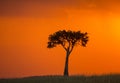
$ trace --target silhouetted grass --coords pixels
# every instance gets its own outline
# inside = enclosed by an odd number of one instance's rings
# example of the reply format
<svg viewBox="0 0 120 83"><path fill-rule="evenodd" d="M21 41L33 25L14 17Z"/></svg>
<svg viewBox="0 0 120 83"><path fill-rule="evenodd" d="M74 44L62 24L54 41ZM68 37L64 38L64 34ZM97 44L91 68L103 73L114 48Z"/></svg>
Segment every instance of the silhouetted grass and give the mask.
<svg viewBox="0 0 120 83"><path fill-rule="evenodd" d="M10 79L0 79L0 83L120 83L120 75L103 75L99 76L72 76L68 77L60 76L40 76L28 77L24 78Z"/></svg>

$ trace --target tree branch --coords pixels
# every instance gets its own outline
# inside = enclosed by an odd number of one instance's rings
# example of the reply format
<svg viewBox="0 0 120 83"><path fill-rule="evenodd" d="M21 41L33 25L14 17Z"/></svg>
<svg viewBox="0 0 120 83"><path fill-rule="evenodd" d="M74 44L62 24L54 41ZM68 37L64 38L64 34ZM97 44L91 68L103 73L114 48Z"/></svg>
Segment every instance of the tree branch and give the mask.
<svg viewBox="0 0 120 83"><path fill-rule="evenodd" d="M71 53L74 47L74 46L73 44L69 53Z"/></svg>
<svg viewBox="0 0 120 83"><path fill-rule="evenodd" d="M69 40L68 42L69 46L68 44L68 49L70 52L70 47L71 45Z"/></svg>
<svg viewBox="0 0 120 83"><path fill-rule="evenodd" d="M67 51L67 47L66 49L65 45L61 44L63 48Z"/></svg>

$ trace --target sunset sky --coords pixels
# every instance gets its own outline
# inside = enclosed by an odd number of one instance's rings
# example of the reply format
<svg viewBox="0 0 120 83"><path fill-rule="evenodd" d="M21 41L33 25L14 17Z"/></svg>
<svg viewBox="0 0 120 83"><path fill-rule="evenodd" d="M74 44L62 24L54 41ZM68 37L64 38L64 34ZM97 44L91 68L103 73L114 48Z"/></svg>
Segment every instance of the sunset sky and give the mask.
<svg viewBox="0 0 120 83"><path fill-rule="evenodd" d="M79 30L83 32L88 32L90 38L86 48L77 45L71 54L69 61L69 71L70 75L88 75L101 74L120 73L120 10L119 12L120 6L120 0L0 0L0 78L7 78L22 77L31 76L54 75L63 75L64 66L65 60L65 50L60 46L55 47L57 48L49 49L47 48L48 36L53 33L59 30L70 30L77 31Z"/></svg>

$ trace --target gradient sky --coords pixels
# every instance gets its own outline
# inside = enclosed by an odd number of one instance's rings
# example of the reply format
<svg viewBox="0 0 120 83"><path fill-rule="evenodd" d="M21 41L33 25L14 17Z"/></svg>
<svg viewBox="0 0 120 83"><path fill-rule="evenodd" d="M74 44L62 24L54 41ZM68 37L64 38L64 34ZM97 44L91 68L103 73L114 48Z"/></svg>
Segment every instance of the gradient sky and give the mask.
<svg viewBox="0 0 120 83"><path fill-rule="evenodd" d="M61 75L63 74L65 58L65 53L64 49L60 46L52 49L48 49L47 46L48 36L53 33L59 30L72 30L76 31L80 30L83 32L85 31L89 33L90 39L88 43L86 48L78 46L74 49L70 57L69 66L69 71L70 75L79 75L83 74L86 75L99 74L120 73L120 11L119 13L120 5L120 0L0 0L0 78L4 78L21 77L28 76L51 75Z"/></svg>

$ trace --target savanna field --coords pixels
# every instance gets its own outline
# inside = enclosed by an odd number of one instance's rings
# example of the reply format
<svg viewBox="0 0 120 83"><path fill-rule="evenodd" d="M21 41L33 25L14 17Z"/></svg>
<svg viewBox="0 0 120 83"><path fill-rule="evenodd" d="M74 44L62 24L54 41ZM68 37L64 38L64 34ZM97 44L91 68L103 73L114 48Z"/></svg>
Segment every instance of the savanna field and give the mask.
<svg viewBox="0 0 120 83"><path fill-rule="evenodd" d="M120 83L120 10L120 0L0 0L0 83Z"/></svg>
<svg viewBox="0 0 120 83"><path fill-rule="evenodd" d="M1 78L0 83L120 83L120 75L101 75L99 76L72 76L66 77L68 76L64 77L66 76L41 76L27 77L23 78L9 79L2 79Z"/></svg>

